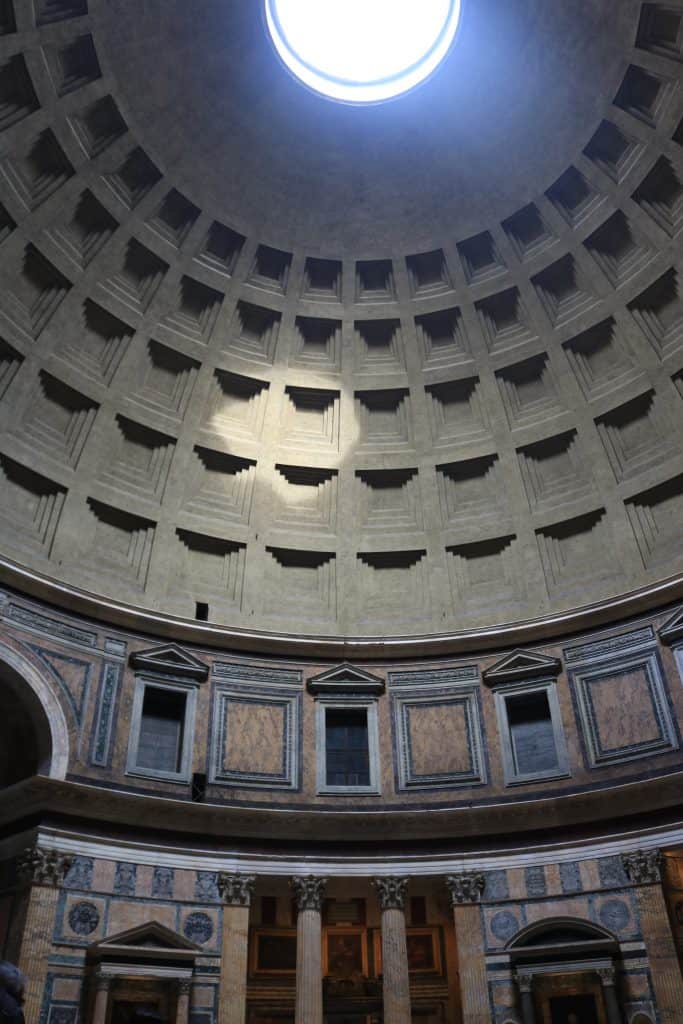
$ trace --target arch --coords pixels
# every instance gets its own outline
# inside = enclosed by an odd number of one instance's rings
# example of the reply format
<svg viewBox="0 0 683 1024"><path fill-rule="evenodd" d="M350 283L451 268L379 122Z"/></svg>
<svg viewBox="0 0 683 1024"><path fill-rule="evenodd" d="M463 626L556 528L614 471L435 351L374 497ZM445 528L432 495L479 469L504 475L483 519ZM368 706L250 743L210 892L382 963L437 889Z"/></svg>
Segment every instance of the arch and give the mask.
<svg viewBox="0 0 683 1024"><path fill-rule="evenodd" d="M0 686L11 694L24 721L30 723L37 747L36 772L53 778L62 779L66 776L69 754L69 735L67 722L62 706L47 681L28 659L4 643L0 642Z"/></svg>
<svg viewBox="0 0 683 1024"><path fill-rule="evenodd" d="M561 917L554 917L538 921L524 927L513 936L505 946L506 950L523 950L530 947L536 948L553 945L579 945L587 943L603 943L618 944L618 938L606 928L581 918Z"/></svg>

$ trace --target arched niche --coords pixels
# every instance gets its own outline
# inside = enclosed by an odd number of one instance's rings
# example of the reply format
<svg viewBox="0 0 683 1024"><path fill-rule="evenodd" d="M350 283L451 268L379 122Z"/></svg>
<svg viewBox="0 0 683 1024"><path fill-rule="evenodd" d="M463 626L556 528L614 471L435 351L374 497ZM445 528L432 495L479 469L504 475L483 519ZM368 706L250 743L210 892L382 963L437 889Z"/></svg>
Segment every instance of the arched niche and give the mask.
<svg viewBox="0 0 683 1024"><path fill-rule="evenodd" d="M69 749L68 727L61 705L47 681L28 660L11 647L0 642L0 703L2 710L0 717L0 790L38 773L55 778L64 778L67 770Z"/></svg>

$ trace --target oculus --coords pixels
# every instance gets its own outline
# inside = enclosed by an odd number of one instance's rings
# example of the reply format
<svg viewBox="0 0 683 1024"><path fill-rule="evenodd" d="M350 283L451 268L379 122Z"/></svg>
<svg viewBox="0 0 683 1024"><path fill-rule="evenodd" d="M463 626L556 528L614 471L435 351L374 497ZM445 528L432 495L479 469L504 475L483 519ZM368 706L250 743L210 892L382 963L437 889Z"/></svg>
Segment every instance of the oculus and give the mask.
<svg viewBox="0 0 683 1024"><path fill-rule="evenodd" d="M290 71L305 84L317 92L337 100L352 103L375 103L403 94L429 77L443 60L453 43L460 19L461 0L313 0L265 0L266 23L277 52Z"/></svg>

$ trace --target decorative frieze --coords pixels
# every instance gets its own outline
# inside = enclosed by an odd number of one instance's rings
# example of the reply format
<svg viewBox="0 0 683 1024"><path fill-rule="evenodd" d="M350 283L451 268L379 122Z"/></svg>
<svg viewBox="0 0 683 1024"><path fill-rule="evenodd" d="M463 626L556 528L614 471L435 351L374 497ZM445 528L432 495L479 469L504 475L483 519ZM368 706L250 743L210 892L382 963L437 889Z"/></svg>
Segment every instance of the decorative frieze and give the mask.
<svg viewBox="0 0 683 1024"><path fill-rule="evenodd" d="M631 853L622 854L622 863L630 881L635 885L654 885L661 882L661 869L663 858L661 850L655 849L653 850L637 850Z"/></svg>
<svg viewBox="0 0 683 1024"><path fill-rule="evenodd" d="M408 883L408 879L404 877L392 876L374 878L372 883L377 893L379 904L382 911L393 909L403 910L405 906L405 902Z"/></svg>
<svg viewBox="0 0 683 1024"><path fill-rule="evenodd" d="M250 906L254 891L256 879L254 875L219 873L217 883L222 902L230 906Z"/></svg>
<svg viewBox="0 0 683 1024"><path fill-rule="evenodd" d="M63 883L65 876L71 865L72 858L57 850L34 846L26 848L19 856L17 860L17 875L22 883L32 885L38 885L57 888Z"/></svg>
<svg viewBox="0 0 683 1024"><path fill-rule="evenodd" d="M486 882L484 872L463 872L458 874L448 875L446 879L446 885L450 893L451 903L453 907L464 904L478 903L484 890Z"/></svg>
<svg viewBox="0 0 683 1024"><path fill-rule="evenodd" d="M328 878L309 875L307 876L294 876L291 880L291 886L297 906L298 911L310 910L321 911L324 894Z"/></svg>

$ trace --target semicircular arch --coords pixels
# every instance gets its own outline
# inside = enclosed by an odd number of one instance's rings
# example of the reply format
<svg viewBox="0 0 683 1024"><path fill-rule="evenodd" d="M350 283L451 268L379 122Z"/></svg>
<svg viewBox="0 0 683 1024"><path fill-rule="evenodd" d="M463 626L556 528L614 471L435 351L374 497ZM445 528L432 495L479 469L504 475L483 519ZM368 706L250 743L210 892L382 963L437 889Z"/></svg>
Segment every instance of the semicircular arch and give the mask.
<svg viewBox="0 0 683 1024"><path fill-rule="evenodd" d="M0 683L15 700L25 719L30 723L37 748L35 761L37 773L60 779L65 778L68 766L69 752L69 731L64 711L59 700L47 680L32 663L15 649L0 641Z"/></svg>
<svg viewBox="0 0 683 1024"><path fill-rule="evenodd" d="M592 942L603 942L616 943L619 939L611 932L602 926L581 918L563 917L554 917L535 922L526 926L516 933L506 944L505 949L508 950L547 945L552 945L558 942L565 944Z"/></svg>

